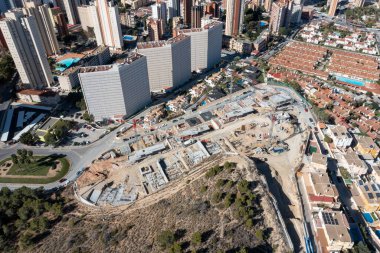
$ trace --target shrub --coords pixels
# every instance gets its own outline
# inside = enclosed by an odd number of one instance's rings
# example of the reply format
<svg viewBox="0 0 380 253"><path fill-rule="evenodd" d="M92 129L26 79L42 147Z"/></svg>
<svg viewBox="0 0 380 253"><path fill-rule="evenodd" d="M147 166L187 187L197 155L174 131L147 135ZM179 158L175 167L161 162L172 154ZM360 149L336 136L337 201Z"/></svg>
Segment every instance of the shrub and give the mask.
<svg viewBox="0 0 380 253"><path fill-rule="evenodd" d="M245 223L246 227L249 229L251 229L252 228L254 224L252 219L250 218L248 218Z"/></svg>
<svg viewBox="0 0 380 253"><path fill-rule="evenodd" d="M216 185L216 187L220 188L221 187L225 185L226 181L225 179L218 179Z"/></svg>
<svg viewBox="0 0 380 253"><path fill-rule="evenodd" d="M175 242L177 243L175 243L170 247L169 252L172 253L181 253L183 252L182 247L179 243Z"/></svg>
<svg viewBox="0 0 380 253"><path fill-rule="evenodd" d="M212 196L211 202L212 201L214 203L219 203L222 199L222 193L218 192L215 192Z"/></svg>
<svg viewBox="0 0 380 253"><path fill-rule="evenodd" d="M264 240L264 234L262 230L261 229L257 229L259 230L256 230L255 235L257 239L261 241Z"/></svg>
<svg viewBox="0 0 380 253"><path fill-rule="evenodd" d="M174 243L175 241L175 237L173 232L166 230L164 231L163 231L158 235L157 240L160 247L166 249L170 248Z"/></svg>
<svg viewBox="0 0 380 253"><path fill-rule="evenodd" d="M205 175L207 179L208 179L215 176L222 171L223 171L223 167L217 166L215 166L209 170L206 174L207 175Z"/></svg>
<svg viewBox="0 0 380 253"><path fill-rule="evenodd" d="M230 193L228 193L225 198L224 203L226 208L230 207L232 204L234 200L234 196Z"/></svg>
<svg viewBox="0 0 380 253"><path fill-rule="evenodd" d="M202 240L202 234L199 232L195 232L192 236L192 241L191 241L194 245L198 245L201 244Z"/></svg>
<svg viewBox="0 0 380 253"><path fill-rule="evenodd" d="M200 188L200 192L203 193L205 193L207 191L208 187L204 185Z"/></svg>

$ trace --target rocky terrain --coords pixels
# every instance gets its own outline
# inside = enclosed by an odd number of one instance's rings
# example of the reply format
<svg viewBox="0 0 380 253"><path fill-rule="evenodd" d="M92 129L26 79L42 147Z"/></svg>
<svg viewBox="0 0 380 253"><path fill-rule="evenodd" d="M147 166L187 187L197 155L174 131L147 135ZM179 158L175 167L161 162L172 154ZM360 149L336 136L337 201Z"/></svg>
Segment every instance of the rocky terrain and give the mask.
<svg viewBox="0 0 380 253"><path fill-rule="evenodd" d="M77 204L75 208L63 216L61 221L51 228L48 235L35 245L23 250L30 252L289 252L282 230L268 196L260 182L254 165L240 157L232 157L227 160L223 159L219 161L219 165L207 166L199 176L185 178L180 182L181 186L176 192L165 192L170 185L160 193L163 197L158 200L156 195L149 196L128 207L93 209ZM70 203L76 203L75 199Z"/></svg>

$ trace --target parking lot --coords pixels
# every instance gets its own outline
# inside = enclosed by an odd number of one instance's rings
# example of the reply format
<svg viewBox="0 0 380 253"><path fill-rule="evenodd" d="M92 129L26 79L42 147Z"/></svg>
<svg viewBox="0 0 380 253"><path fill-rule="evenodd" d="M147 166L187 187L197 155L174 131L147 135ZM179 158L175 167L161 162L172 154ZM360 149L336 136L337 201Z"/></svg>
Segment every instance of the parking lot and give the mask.
<svg viewBox="0 0 380 253"><path fill-rule="evenodd" d="M104 135L107 131L106 129L99 129L92 126L88 124L82 123L78 123L78 125L71 130L63 141L62 143L66 145L75 145L73 146L87 145L99 139L101 137L100 136Z"/></svg>

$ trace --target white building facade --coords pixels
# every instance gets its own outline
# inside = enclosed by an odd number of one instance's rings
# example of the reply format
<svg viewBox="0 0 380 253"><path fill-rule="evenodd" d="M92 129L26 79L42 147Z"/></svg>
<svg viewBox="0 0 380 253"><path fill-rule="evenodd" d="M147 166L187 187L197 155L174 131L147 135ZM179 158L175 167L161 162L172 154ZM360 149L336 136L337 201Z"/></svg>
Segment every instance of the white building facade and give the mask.
<svg viewBox="0 0 380 253"><path fill-rule="evenodd" d="M145 107L151 101L147 68L147 62L146 57L135 53L133 56L127 58L122 62L109 65L105 65L93 67L85 67L80 70L79 77L84 96L89 113L93 115L96 121L107 119L123 119L132 115Z"/></svg>
<svg viewBox="0 0 380 253"><path fill-rule="evenodd" d="M183 34L166 41L159 41L144 43L138 43L137 47L137 51L141 54L147 57L149 77L150 88L152 92L164 92L179 87L187 82L191 77L191 44L190 37Z"/></svg>
<svg viewBox="0 0 380 253"><path fill-rule="evenodd" d="M113 49L123 49L123 41L121 29L119 12L117 7L113 3L106 0L97 0L91 7L92 22L94 26L94 31L96 39L98 45L108 46Z"/></svg>
<svg viewBox="0 0 380 253"><path fill-rule="evenodd" d="M40 89L49 86L53 83L53 79L41 37L34 17L23 17L22 11L16 11L12 12L7 12L6 18L0 21L0 28L2 31L12 57L14 61L22 82L27 88Z"/></svg>
<svg viewBox="0 0 380 253"><path fill-rule="evenodd" d="M205 69L209 69L213 67L221 61L222 40L223 32L223 23L215 21L207 25L202 28L186 29L180 31L180 33L190 36L191 40L191 71L197 71Z"/></svg>

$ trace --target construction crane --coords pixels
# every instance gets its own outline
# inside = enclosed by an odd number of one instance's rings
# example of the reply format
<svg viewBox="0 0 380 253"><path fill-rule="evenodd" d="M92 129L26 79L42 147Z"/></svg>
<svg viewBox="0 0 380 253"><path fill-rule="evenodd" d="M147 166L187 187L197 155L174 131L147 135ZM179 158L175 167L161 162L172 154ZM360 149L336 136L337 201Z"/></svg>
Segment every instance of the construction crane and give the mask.
<svg viewBox="0 0 380 253"><path fill-rule="evenodd" d="M270 146L271 145L273 144L273 133L274 125L276 121L276 118L274 114L272 114L274 113L270 114L271 121L271 125L269 133Z"/></svg>

